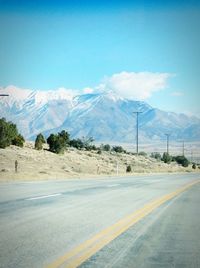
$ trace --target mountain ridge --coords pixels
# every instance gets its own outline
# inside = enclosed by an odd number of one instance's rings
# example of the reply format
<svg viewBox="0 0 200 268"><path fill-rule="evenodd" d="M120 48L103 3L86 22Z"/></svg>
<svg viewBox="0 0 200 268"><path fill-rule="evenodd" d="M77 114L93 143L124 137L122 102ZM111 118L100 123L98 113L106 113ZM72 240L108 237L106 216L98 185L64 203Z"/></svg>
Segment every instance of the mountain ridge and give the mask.
<svg viewBox="0 0 200 268"><path fill-rule="evenodd" d="M1 116L16 123L21 133L28 139L34 139L37 134L41 132L47 136L51 133L56 133L64 129L69 132L72 137L92 136L96 141L129 142L134 140L136 133L136 120L133 111L143 111L139 116L140 141L159 140L164 138L166 133L171 134L171 139L177 140L184 139L194 141L199 140L200 132L200 120L196 117L186 115L183 113L166 112L151 106L147 103L143 101L136 101L123 98L111 91L106 92L74 95L72 91L67 89L62 88L56 91L43 91L23 90L13 86L5 88L0 88L0 93L8 93L10 96L0 99L0 110Z"/></svg>

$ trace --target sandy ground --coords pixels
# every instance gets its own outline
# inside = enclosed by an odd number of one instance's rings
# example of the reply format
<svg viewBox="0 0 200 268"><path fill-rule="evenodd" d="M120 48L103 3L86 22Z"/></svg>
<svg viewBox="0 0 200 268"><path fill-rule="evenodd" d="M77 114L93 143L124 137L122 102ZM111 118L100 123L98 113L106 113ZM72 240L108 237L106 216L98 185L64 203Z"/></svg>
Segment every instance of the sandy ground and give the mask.
<svg viewBox="0 0 200 268"><path fill-rule="evenodd" d="M5 149L0 149L0 181L21 180L57 179L78 178L102 176L125 175L130 175L148 173L173 172L190 172L194 171L190 166L187 168L183 168L175 163L167 164L149 157L137 156L126 154L103 152L99 154L95 151L90 152L86 151L82 151L70 148L63 154L59 155L50 152L46 149L40 151L33 149L33 143L27 142L23 149L15 146L11 146ZM126 173L126 166L131 164L132 172ZM18 160L18 171L15 173L15 160ZM196 168L195 172L199 172L200 169Z"/></svg>

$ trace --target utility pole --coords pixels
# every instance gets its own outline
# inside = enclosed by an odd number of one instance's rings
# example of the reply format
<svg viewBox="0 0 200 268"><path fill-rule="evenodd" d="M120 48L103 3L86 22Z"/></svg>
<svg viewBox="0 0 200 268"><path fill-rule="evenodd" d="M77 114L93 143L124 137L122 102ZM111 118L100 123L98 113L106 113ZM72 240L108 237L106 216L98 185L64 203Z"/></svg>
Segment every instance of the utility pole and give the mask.
<svg viewBox="0 0 200 268"><path fill-rule="evenodd" d="M167 138L167 154L169 154L169 138L170 134L165 134Z"/></svg>
<svg viewBox="0 0 200 268"><path fill-rule="evenodd" d="M185 155L185 146L184 141L183 139L182 148L182 153L184 157Z"/></svg>
<svg viewBox="0 0 200 268"><path fill-rule="evenodd" d="M138 141L139 131L138 130L139 122L138 118L140 113L143 113L139 111L135 111L137 112L133 112L133 114L136 114L136 152L138 156Z"/></svg>
<svg viewBox="0 0 200 268"><path fill-rule="evenodd" d="M193 162L193 153L192 146L190 146L191 159L191 162Z"/></svg>

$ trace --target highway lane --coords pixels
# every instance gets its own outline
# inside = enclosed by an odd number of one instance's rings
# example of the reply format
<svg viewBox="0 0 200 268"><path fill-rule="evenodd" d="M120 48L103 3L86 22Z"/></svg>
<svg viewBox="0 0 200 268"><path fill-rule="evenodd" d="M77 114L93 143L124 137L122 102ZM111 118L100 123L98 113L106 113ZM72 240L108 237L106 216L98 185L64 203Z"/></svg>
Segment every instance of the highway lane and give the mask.
<svg viewBox="0 0 200 268"><path fill-rule="evenodd" d="M175 190L184 185L200 178L199 174L164 174L162 175L116 178L112 178L83 180L55 181L11 183L2 183L0 186L0 249L1 267L43 267L54 262L67 252L95 235L109 226L114 224L121 219L139 209L151 201ZM99 263L104 263L104 257L97 263L95 267L99 267ZM190 207L194 205L191 200ZM140 221L135 227L141 225ZM84 264L91 265L89 261ZM199 187L193 186L198 191ZM106 247L98 252L102 252L107 246Z"/></svg>
<svg viewBox="0 0 200 268"><path fill-rule="evenodd" d="M200 202L200 184L199 184L162 206L148 216L132 227L95 254L88 260L81 265L80 268L92 268L90 267L106 268L111 267L120 268L124 267L129 268L139 267L144 268L166 268L170 267L191 268L200 268L200 210L199 206Z"/></svg>

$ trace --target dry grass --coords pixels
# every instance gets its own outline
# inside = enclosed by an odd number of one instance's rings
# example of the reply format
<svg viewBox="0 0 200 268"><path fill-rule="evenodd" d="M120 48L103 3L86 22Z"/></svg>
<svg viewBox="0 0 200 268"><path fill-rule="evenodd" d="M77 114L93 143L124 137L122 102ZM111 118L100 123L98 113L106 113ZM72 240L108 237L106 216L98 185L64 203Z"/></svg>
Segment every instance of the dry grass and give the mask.
<svg viewBox="0 0 200 268"><path fill-rule="evenodd" d="M170 172L190 172L194 171L191 167L185 168L178 166L175 162L169 165L149 157L129 155L130 154L115 154L107 152L103 152L99 155L96 151L89 152L83 151L79 151L75 149L70 149L62 155L57 155L46 150L38 151L33 148L33 144L28 141L23 149L15 146L11 146L5 149L0 149L0 181L17 180L29 180L50 179L73 178L84 177L88 176L117 175L117 165L118 167L118 175L126 175L126 169L127 165L131 165L132 172L127 174L147 173ZM15 172L15 160L18 160L18 173ZM195 171L198 172L199 168Z"/></svg>

